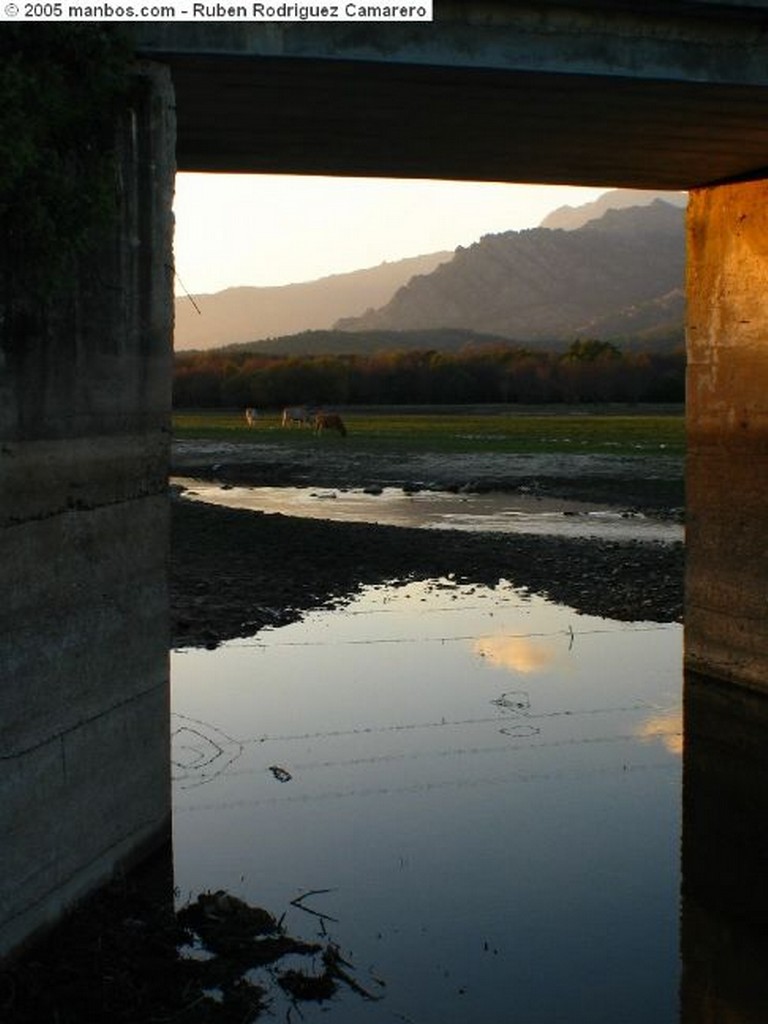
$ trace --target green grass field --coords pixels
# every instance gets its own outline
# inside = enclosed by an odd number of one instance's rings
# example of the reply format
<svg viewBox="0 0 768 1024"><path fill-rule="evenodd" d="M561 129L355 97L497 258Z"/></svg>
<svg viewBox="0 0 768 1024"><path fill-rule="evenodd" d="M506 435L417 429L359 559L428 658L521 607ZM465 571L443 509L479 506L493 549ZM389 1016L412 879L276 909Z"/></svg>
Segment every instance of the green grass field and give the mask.
<svg viewBox="0 0 768 1024"><path fill-rule="evenodd" d="M434 407L428 411L401 411L396 406L369 410L362 406L342 413L349 432L345 439L331 433L318 438L307 428L282 429L278 410L261 414L254 428L247 428L241 411L180 411L174 414L173 426L175 438L268 443L282 449L321 444L344 444L362 452L427 452L478 453L507 452L533 453L560 452L632 455L655 454L682 454L685 449L684 411L680 409L657 412L650 407L642 410L612 408L602 412L583 412L577 407L541 410L535 408L480 411L476 408L446 412Z"/></svg>

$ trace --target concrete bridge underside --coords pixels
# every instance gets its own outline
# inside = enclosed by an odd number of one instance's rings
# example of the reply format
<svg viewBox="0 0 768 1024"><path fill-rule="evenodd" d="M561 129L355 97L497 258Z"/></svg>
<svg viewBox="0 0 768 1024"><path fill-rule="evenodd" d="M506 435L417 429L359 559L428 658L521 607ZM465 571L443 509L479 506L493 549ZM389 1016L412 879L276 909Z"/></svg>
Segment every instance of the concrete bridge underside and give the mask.
<svg viewBox="0 0 768 1024"><path fill-rule="evenodd" d="M768 125L765 114L768 85L768 13L749 5L702 2L507 3L438 2L434 24L141 26L137 40L140 52L170 66L176 94L179 170L414 177L682 189L768 175Z"/></svg>
<svg viewBox="0 0 768 1024"><path fill-rule="evenodd" d="M171 61L178 100L179 140L177 155L180 170L439 178L680 189L762 174L768 154L768 124L765 117L765 91L755 87L643 81L627 78L459 68L446 68L333 60L268 57L261 58L179 57Z"/></svg>
<svg viewBox="0 0 768 1024"><path fill-rule="evenodd" d="M166 628L165 463L168 447L171 322L171 194L174 154L179 169L419 177L689 189L689 499L686 657L690 666L725 682L768 692L768 559L763 542L768 524L768 315L764 300L768 268L768 14L760 5L684 0L674 3L455 3L438 1L433 25L146 25L135 27L139 86L128 117L119 125L122 220L113 237L86 260L70 311L58 311L23 349L0 353L0 557L12 584L0 631L0 955L18 945L132 856L167 836L169 810Z"/></svg>

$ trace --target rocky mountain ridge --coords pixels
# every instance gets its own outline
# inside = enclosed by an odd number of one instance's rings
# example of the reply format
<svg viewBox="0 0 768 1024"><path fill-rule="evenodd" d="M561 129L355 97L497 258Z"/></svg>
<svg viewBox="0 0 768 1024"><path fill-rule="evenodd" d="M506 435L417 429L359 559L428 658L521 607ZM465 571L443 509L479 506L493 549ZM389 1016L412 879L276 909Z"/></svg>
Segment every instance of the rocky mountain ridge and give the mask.
<svg viewBox="0 0 768 1024"><path fill-rule="evenodd" d="M685 234L683 209L656 198L650 205L608 210L602 216L572 230L541 228L487 235L469 247L458 249L453 259L428 274L415 276L385 305L362 316L340 318L335 328L351 331L427 329L441 327L459 327L525 341L543 342L580 336L609 337L659 331L680 324L684 311Z"/></svg>
<svg viewBox="0 0 768 1024"><path fill-rule="evenodd" d="M655 200L659 199L684 210L687 204L687 193L666 191L640 191L633 189L616 189L605 193L593 201L577 206L564 205L554 210L543 219L539 226L543 228L573 230L581 227L588 222L602 217L608 210L614 210L651 205Z"/></svg>

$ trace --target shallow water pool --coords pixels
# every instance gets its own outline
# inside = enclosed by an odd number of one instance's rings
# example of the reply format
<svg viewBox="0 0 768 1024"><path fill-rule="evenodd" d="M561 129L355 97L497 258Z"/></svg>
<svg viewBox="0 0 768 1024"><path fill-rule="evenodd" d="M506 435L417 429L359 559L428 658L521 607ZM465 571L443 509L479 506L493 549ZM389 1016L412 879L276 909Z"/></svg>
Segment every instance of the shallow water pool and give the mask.
<svg viewBox="0 0 768 1024"><path fill-rule="evenodd" d="M460 530L467 532L521 533L564 537L609 539L620 541L676 542L683 540L684 528L681 522L652 518L641 513L590 503L541 497L531 494L497 492L484 494L424 490L412 493L388 486L375 495L359 489L231 486L187 478L176 478L173 482L185 488L185 498L268 513L346 522L360 522L407 527Z"/></svg>
<svg viewBox="0 0 768 1024"><path fill-rule="evenodd" d="M344 609L317 611L302 621L209 651L178 651L173 654L174 834L176 882L182 901L204 890L222 889L281 915L291 935L338 944L355 985L344 985L330 1002L293 1004L277 985L271 985L273 1019L291 1021L523 1024L663 1024L677 1020L681 729L681 626L619 623L581 615L503 585L494 590L439 579L398 588L370 587Z"/></svg>

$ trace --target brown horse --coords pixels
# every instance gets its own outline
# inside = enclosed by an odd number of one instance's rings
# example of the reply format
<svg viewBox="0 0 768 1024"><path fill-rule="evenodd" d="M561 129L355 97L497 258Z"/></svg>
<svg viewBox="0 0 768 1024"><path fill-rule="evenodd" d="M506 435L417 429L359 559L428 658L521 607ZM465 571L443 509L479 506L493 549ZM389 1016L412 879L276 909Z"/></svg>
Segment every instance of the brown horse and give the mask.
<svg viewBox="0 0 768 1024"><path fill-rule="evenodd" d="M315 433L319 435L324 430L332 429L336 431L342 436L347 436L347 430L343 421L338 414L328 413L319 413L315 418Z"/></svg>

